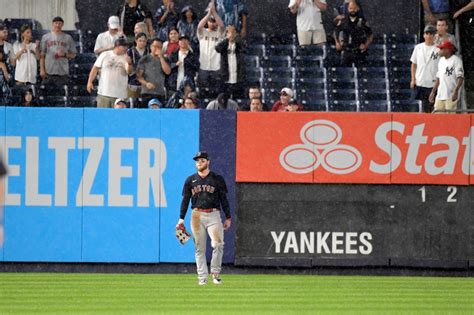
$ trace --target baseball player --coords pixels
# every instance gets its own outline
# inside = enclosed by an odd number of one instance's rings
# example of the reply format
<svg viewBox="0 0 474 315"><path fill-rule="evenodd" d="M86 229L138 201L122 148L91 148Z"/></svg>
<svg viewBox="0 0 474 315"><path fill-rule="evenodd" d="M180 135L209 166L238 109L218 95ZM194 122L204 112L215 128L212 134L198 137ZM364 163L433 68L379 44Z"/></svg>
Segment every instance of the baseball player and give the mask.
<svg viewBox="0 0 474 315"><path fill-rule="evenodd" d="M190 199L192 211L191 224L191 229L194 237L195 247L195 255L199 285L206 285L208 281L208 268L206 258L206 250L207 234L211 239L212 251L211 269L213 284L222 284L220 276L223 253L224 239L223 231L228 229L231 225L231 217L229 203L226 196L227 190L226 184L223 177L215 173L210 171L209 166L210 162L208 153L204 151L199 151L193 158L195 161L197 172L186 179L183 189L183 197L180 210L180 217L177 226L183 224L185 216L187 212ZM220 209L222 207L226 217L224 224L222 224Z"/></svg>

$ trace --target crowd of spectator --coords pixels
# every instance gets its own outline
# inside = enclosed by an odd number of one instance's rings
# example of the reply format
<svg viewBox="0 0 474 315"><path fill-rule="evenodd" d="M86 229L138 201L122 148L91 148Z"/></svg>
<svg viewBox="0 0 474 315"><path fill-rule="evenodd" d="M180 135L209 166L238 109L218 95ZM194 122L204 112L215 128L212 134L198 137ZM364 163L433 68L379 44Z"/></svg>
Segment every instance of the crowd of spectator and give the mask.
<svg viewBox="0 0 474 315"><path fill-rule="evenodd" d="M287 86L280 86L279 99L268 107L263 103L261 88L246 81L245 62L248 11L243 0L212 0L201 16L190 4L179 10L173 0L163 0L154 13L138 0L127 0L107 20L107 30L97 36L93 51L97 57L90 71L85 89L90 93L97 93L97 107L110 108L134 107L139 108L196 108L265 111L301 111L305 108L297 101L295 91ZM8 42L8 30L6 25L0 23L0 102L10 105L13 85L24 86L18 106L38 106L34 86L38 84L45 86L66 86L70 79L69 63L77 56L76 44L70 35L62 31L64 21L60 16L52 19L51 31L38 40L33 38L31 25L25 25L20 28L20 37L13 45ZM410 85L414 98L422 100L424 111L429 112L434 108L439 110L455 108L464 76L461 59L456 54L458 43L452 34L451 17L446 6L447 1L437 0L421 0L425 13L424 41L416 46L410 59L412 64ZM330 38L334 41L336 51L340 53L340 66L347 67L367 66L367 58L374 36L360 5L357 0L342 0L334 17L335 30ZM326 0L290 0L288 6L290 12L296 15L298 45L326 45L328 40L322 21L322 14L327 8ZM455 13L455 17L470 9L468 5ZM245 104L239 104L232 99L246 99ZM203 104L203 98L213 100Z"/></svg>

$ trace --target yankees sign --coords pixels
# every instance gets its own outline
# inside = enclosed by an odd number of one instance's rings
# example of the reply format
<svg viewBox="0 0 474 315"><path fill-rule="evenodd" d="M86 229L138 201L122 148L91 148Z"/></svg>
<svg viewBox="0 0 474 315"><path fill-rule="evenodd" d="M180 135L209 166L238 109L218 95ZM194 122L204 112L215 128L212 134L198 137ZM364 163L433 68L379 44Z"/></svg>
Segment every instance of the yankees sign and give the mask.
<svg viewBox="0 0 474 315"><path fill-rule="evenodd" d="M474 183L474 124L470 115L391 114L355 113L296 113L292 115L263 115L251 113L238 113L237 153L237 182L261 182L338 183L407 184L415 183L468 185Z"/></svg>

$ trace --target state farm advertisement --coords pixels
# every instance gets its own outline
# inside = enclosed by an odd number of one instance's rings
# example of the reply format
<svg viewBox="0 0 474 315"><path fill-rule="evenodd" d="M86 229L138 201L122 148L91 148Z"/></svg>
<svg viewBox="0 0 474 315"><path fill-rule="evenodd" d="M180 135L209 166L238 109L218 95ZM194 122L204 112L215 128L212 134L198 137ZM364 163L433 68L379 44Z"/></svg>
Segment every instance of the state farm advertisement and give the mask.
<svg viewBox="0 0 474 315"><path fill-rule="evenodd" d="M340 113L309 112L305 113L238 113L237 130L237 182L298 183L346 183L399 184L442 184L465 185L474 184L474 148L473 141L474 125L471 115L366 113Z"/></svg>

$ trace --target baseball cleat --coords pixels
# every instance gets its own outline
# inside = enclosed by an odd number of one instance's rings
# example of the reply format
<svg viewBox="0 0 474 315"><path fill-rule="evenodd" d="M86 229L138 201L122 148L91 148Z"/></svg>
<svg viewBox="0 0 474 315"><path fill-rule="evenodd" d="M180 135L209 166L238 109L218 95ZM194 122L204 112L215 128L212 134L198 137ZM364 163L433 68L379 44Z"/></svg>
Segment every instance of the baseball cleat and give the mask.
<svg viewBox="0 0 474 315"><path fill-rule="evenodd" d="M219 274L214 274L212 275L213 281L213 283L217 285L218 285L222 284L222 280L220 278Z"/></svg>
<svg viewBox="0 0 474 315"><path fill-rule="evenodd" d="M198 281L198 285L207 285L208 283L207 279L199 279Z"/></svg>

